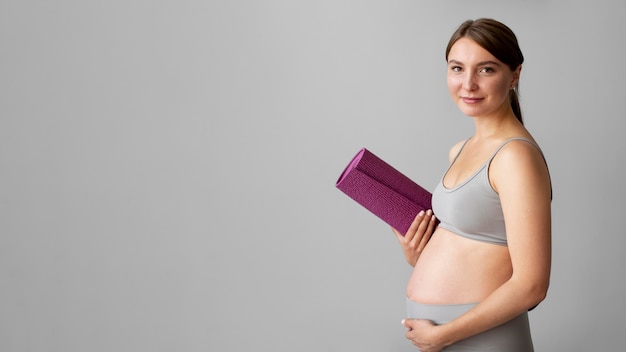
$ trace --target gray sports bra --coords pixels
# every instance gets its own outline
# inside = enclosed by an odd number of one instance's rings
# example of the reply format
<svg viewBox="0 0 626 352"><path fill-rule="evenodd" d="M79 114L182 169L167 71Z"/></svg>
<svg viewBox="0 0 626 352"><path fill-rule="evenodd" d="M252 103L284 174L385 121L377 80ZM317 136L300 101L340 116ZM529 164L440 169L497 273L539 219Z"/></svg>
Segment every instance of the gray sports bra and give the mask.
<svg viewBox="0 0 626 352"><path fill-rule="evenodd" d="M454 188L446 188L443 184L443 177L433 192L432 201L433 212L440 222L439 226L464 237L474 240L507 246L507 242L504 219L499 196L493 189L489 181L488 171L490 163L497 153L508 143L515 140L523 140L540 149L533 141L525 138L512 138L505 141L497 148L483 165L472 175ZM465 146L466 141L460 149L448 169L452 166Z"/></svg>

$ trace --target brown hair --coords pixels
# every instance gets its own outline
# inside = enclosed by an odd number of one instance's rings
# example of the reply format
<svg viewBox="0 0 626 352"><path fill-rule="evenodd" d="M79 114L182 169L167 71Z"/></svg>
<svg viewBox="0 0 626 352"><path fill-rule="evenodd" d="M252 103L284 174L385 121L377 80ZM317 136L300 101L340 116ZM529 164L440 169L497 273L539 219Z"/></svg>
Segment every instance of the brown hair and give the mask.
<svg viewBox="0 0 626 352"><path fill-rule="evenodd" d="M511 29L502 23L492 19L485 18L474 20L468 20L461 24L451 37L447 46L445 54L447 61L450 50L457 40L466 37L474 41L514 71L523 63L524 58L515 35ZM523 124L521 110L517 91L518 89L518 83L514 88L509 91L510 104L517 119Z"/></svg>

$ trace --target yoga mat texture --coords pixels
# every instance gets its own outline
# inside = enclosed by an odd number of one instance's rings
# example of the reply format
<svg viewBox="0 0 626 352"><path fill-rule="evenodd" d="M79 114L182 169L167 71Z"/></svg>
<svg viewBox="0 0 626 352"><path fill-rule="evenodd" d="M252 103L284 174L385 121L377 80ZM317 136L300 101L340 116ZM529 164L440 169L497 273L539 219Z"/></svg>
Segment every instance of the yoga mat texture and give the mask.
<svg viewBox="0 0 626 352"><path fill-rule="evenodd" d="M422 210L432 209L431 202L432 194L365 148L362 148L351 161L340 176L336 183L336 187L372 213L403 234L407 232L416 215Z"/></svg>

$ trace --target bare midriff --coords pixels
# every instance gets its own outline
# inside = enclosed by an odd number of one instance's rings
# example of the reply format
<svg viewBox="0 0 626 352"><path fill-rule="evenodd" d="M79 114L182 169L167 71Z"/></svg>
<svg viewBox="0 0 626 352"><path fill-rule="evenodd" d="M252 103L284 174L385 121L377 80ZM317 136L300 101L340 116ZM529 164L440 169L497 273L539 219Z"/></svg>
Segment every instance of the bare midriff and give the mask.
<svg viewBox="0 0 626 352"><path fill-rule="evenodd" d="M512 274L512 267L508 247L500 245L477 241L460 236L438 226L418 260L407 286L407 297L413 301L428 304L456 304L480 302L510 278Z"/></svg>

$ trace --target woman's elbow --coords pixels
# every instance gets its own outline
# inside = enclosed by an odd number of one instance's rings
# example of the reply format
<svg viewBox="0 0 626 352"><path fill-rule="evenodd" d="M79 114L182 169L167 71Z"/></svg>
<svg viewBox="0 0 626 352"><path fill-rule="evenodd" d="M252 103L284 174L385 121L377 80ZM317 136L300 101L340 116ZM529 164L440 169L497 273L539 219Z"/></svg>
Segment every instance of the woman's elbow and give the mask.
<svg viewBox="0 0 626 352"><path fill-rule="evenodd" d="M534 308L535 307L544 300L547 296L549 285L549 281L544 283L538 283L531 285L526 293L527 300L526 304L530 307Z"/></svg>

